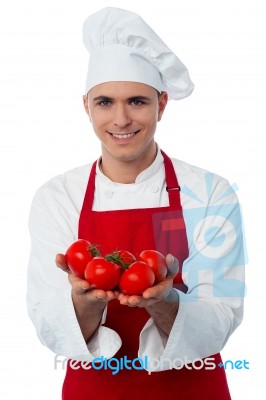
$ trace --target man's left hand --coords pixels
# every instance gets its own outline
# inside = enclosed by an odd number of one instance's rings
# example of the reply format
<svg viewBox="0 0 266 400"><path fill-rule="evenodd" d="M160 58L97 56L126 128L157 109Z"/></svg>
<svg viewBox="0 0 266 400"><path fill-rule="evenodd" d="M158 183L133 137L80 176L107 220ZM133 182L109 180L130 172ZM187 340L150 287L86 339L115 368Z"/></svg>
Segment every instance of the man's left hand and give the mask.
<svg viewBox="0 0 266 400"><path fill-rule="evenodd" d="M156 285L145 290L141 296L134 295L130 296L119 293L118 299L122 305L126 305L132 307L142 307L146 308L155 304L155 303L163 301L170 302L178 301L178 296L173 288L173 281L179 269L178 264L178 260L170 254L166 255L166 260L168 268L168 272L166 278L161 282Z"/></svg>

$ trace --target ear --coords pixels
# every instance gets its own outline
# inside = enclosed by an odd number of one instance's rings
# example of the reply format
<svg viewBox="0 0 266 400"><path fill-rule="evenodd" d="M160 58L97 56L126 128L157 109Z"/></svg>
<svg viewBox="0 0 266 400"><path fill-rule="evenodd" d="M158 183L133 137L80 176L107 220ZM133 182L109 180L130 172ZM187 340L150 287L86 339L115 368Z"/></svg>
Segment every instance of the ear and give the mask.
<svg viewBox="0 0 266 400"><path fill-rule="evenodd" d="M168 100L168 96L167 92L163 92L159 94L159 102L158 119L158 123L161 119L167 104Z"/></svg>
<svg viewBox="0 0 266 400"><path fill-rule="evenodd" d="M88 103L88 97L85 95L83 95L83 102L84 108L90 119L90 113Z"/></svg>

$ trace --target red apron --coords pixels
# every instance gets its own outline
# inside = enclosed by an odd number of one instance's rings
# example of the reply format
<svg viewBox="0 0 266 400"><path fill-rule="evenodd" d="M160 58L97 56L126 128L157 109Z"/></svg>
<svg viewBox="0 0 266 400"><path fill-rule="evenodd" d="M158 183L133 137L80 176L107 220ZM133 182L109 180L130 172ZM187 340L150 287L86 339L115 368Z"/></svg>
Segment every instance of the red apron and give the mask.
<svg viewBox="0 0 266 400"><path fill-rule="evenodd" d="M181 271L183 262L188 256L188 246L185 226L182 213L178 183L172 163L168 156L162 152L164 159L166 182L169 199L169 206L165 207L109 211L92 211L95 185L96 161L92 167L79 222L79 238L87 239L92 243L100 244L104 255L118 249L125 249L137 255L145 249L155 249L165 254L172 253L179 261ZM88 400L93 399L124 400L146 399L161 400L168 393L175 393L179 400L231 400L228 388L224 369L217 366L221 361L220 354L214 355L216 368L212 370L200 369L175 369L148 374L146 370L128 369L123 368L115 375L111 369L73 369L68 365L63 388L63 400ZM130 360L138 357L139 335L150 316L144 308L122 306L116 299L108 303L107 319L104 325L116 331L122 339L122 346L114 357L119 359L125 356ZM181 272L175 281L175 287L185 291L187 287L182 283Z"/></svg>

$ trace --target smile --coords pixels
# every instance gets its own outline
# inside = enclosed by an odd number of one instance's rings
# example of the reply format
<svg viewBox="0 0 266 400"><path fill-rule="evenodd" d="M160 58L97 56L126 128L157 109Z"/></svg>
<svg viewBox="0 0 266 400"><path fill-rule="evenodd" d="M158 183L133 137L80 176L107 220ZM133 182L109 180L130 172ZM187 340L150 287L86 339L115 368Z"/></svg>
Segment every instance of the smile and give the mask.
<svg viewBox="0 0 266 400"><path fill-rule="evenodd" d="M109 132L112 136L118 139L127 139L133 136L139 132L139 130L131 133L113 133Z"/></svg>

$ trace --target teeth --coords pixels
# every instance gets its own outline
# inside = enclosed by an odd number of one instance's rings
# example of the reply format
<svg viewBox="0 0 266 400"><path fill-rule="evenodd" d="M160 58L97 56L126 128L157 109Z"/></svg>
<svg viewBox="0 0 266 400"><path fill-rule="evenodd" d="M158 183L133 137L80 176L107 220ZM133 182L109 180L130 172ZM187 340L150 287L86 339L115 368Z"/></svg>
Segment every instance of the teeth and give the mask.
<svg viewBox="0 0 266 400"><path fill-rule="evenodd" d="M112 134L113 137L120 139L126 139L133 136L133 134L134 136L136 132L132 132L134 133L124 134Z"/></svg>

